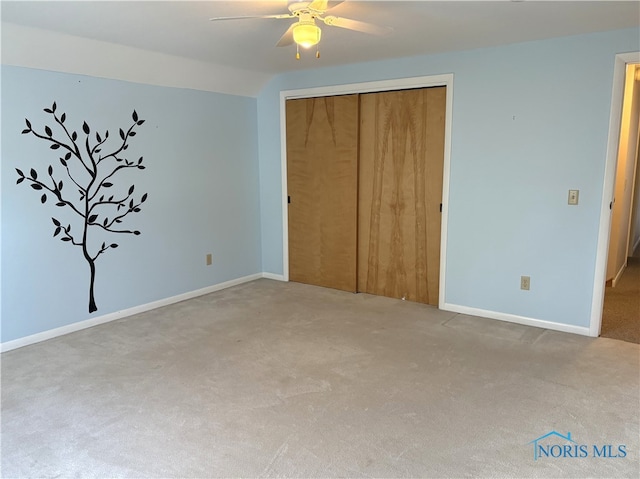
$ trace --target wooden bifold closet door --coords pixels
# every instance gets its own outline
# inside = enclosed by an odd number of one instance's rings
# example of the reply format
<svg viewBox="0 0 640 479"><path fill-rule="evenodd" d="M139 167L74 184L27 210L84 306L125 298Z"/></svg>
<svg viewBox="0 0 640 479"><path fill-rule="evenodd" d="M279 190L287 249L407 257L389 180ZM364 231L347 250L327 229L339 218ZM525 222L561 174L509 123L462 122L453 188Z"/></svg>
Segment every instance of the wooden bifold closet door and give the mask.
<svg viewBox="0 0 640 479"><path fill-rule="evenodd" d="M288 221L289 251L289 280L354 292L356 288L358 131L358 95L338 96L287 100L286 106L287 162L287 190L289 198Z"/></svg>
<svg viewBox="0 0 640 479"><path fill-rule="evenodd" d="M286 103L288 190L289 197L289 280L349 291L365 292L437 305L439 284L440 224L443 173L446 87L291 100Z"/></svg>
<svg viewBox="0 0 640 479"><path fill-rule="evenodd" d="M358 291L438 305L441 212L440 207L442 192L446 95L445 87L365 94L360 97L359 227L358 232Z"/></svg>

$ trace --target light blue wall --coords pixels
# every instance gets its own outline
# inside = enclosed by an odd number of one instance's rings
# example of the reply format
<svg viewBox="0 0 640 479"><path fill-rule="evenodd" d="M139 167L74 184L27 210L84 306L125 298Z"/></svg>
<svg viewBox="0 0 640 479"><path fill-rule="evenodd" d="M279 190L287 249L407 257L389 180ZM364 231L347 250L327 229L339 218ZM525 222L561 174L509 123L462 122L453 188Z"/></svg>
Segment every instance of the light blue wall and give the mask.
<svg viewBox="0 0 640 479"><path fill-rule="evenodd" d="M258 97L263 271L282 275L282 242L279 92L285 90L448 73L454 73L452 140L445 301L451 304L583 327L589 326L599 219L602 194L615 53L640 50L639 30L630 29L491 48L291 73L275 78ZM580 189L580 206L567 206L568 189ZM519 289L520 275L531 275L531 291L524 292Z"/></svg>
<svg viewBox="0 0 640 479"><path fill-rule="evenodd" d="M2 231L2 342L264 271L282 275L282 240L279 91L454 72L454 91L446 303L579 326L588 327L594 276L596 240L602 191L614 58L616 53L640 50L637 28L487 49L378 62L286 74L275 78L256 99L188 90L165 88L15 67L2 66ZM143 155L148 169L124 174L122 182L150 195L141 213L127 218L127 225L142 231L142 236L112 236L121 246L98 258L96 295L99 311L90 316L87 310L88 268L78 249L52 238L51 216L72 219L50 203L41 206L38 195L25 184L16 185L15 168L57 166L58 156L43 142L21 133L25 116L41 127L47 117L41 110L55 100L79 130L84 119L95 129L115 131L128 123L134 107L146 121L130 144L131 158ZM565 205L568 188L581 189L579 207ZM531 275L533 288L527 293L519 291L519 275ZM215 266L206 268L203 257L211 251Z"/></svg>
<svg viewBox="0 0 640 479"><path fill-rule="evenodd" d="M152 86L23 68L2 66L2 343L7 341L260 272L260 226L256 99L222 94ZM66 123L80 131L85 119L95 131L109 130L112 137L117 136L118 128L129 126L134 107L145 122L130 141L129 158L144 156L147 170L126 171L114 183L124 189L134 184L138 193L149 192L141 213L127 217L124 224L143 232L140 236L106 235L105 240L119 243L119 248L108 251L98 259L95 290L98 312L88 315L89 271L79 249L54 238L51 217L72 220L69 212L54 206L50 198L46 205L40 204L39 195L25 184L17 185L15 167L27 171L33 166L43 175L50 163L62 174L57 154L43 141L22 133L25 116L41 129L45 123L54 126L42 110L54 101L67 115ZM213 253L213 267L205 266L206 253Z"/></svg>

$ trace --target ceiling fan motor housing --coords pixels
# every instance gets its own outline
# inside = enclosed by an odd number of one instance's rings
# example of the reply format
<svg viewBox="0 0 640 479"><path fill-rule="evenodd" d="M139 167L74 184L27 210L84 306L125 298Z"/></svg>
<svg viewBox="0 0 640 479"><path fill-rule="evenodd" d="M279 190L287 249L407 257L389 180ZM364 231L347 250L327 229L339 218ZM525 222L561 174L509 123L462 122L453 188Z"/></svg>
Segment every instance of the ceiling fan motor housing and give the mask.
<svg viewBox="0 0 640 479"><path fill-rule="evenodd" d="M300 19L297 24L293 28L293 38L296 43L304 48L308 48L319 43L321 36L321 30L315 23L314 17L308 12L300 13Z"/></svg>

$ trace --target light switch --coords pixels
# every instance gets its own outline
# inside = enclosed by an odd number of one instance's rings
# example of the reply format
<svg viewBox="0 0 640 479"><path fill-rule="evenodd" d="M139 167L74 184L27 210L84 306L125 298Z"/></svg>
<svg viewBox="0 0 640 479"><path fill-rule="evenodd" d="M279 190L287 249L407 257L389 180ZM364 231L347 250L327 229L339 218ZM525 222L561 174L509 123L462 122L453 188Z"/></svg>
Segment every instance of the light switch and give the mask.
<svg viewBox="0 0 640 479"><path fill-rule="evenodd" d="M568 200L568 204L571 205L578 205L579 199L579 190L569 190Z"/></svg>

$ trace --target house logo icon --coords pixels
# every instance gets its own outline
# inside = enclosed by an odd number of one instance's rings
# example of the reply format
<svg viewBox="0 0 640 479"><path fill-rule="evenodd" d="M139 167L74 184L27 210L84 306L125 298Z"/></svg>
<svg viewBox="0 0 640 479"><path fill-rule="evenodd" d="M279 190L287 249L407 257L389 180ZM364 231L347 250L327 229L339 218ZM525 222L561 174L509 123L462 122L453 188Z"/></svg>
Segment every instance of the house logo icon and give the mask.
<svg viewBox="0 0 640 479"><path fill-rule="evenodd" d="M548 438L556 437L565 442L576 444L576 442L571 437L571 433L568 431L566 436L563 435L554 430L537 438L529 442L528 444L533 444L534 450L534 460L538 460L540 450L545 450L541 444L538 444ZM549 456L546 453L545 456Z"/></svg>

